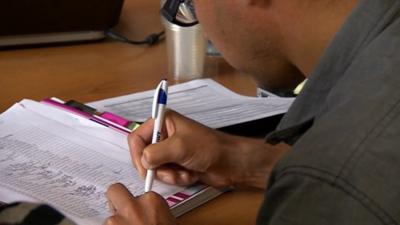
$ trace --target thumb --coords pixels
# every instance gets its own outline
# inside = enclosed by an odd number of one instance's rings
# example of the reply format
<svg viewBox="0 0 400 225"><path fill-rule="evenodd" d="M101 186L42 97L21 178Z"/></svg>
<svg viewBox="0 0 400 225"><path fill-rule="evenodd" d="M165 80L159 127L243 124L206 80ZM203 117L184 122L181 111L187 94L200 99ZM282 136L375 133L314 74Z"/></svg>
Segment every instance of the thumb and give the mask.
<svg viewBox="0 0 400 225"><path fill-rule="evenodd" d="M176 136L173 136L160 142L156 144L149 145L143 152L143 156L141 160L143 166L147 169L153 169L162 165L169 163L171 163L179 165L184 166L185 162L190 156L190 152L185 149L183 144L182 139Z"/></svg>

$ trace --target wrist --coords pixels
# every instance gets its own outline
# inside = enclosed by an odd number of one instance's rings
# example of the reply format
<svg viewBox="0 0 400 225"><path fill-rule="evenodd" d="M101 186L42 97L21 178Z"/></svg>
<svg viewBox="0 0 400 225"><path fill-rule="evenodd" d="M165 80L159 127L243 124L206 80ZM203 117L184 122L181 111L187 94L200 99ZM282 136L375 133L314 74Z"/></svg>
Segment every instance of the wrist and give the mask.
<svg viewBox="0 0 400 225"><path fill-rule="evenodd" d="M233 136L228 145L226 145L226 150L231 157L227 157L233 161L229 162L232 166L230 177L233 187L248 187L253 188L266 189L268 180L271 173L275 166L284 155L289 150L290 146L285 144L272 145L268 144L262 139L256 139Z"/></svg>

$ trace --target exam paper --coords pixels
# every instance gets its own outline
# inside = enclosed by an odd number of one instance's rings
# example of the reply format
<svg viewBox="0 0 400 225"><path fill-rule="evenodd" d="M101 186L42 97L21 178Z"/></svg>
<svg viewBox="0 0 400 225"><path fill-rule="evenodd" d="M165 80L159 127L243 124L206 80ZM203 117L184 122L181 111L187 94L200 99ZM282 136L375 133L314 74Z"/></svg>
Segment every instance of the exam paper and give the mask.
<svg viewBox="0 0 400 225"><path fill-rule="evenodd" d="M99 138L91 136L74 128L73 119L69 125L58 122L56 118L50 119L39 114L40 110L31 110L22 104L16 104L0 116L0 200L5 202L18 201L30 201L51 203L56 208L79 224L92 225L102 223L109 214L105 192L107 187L112 184L118 182L124 183L135 196L143 193L144 183L131 165L129 151L117 145L113 145ZM184 188L169 186L155 181L154 190L165 197L182 190ZM75 126L82 126L78 121Z"/></svg>
<svg viewBox="0 0 400 225"><path fill-rule="evenodd" d="M202 79L176 85L169 87L167 107L172 109L192 119L212 128L219 128L268 117L286 112L295 98L282 98L278 97L268 98L261 98L241 96L229 90L211 79ZM90 103L89 105L101 111L109 111L133 121L143 122L151 116L151 108L154 94L154 90L113 98L107 99Z"/></svg>

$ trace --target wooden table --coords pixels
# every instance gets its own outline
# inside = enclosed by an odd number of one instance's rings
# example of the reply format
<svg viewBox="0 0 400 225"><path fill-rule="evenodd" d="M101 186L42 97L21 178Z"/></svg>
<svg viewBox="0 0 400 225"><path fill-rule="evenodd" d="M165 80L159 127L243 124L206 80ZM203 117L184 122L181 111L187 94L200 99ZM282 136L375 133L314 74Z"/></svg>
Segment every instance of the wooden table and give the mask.
<svg viewBox="0 0 400 225"><path fill-rule="evenodd" d="M74 99L82 102L86 102L152 89L166 73L166 55L164 42L151 47L143 46L135 46L109 41L94 43L62 46L0 51L0 112L4 111L14 103L24 98L39 100L50 96L54 96L64 99ZM227 224L231 225L242 224L254 224L258 208L262 200L263 193L251 191L236 191L227 193L183 216L178 219L179 224L195 225L200 224ZM120 22L116 29L125 35L133 39L143 39L147 34L160 31L162 28L158 11L159 1L139 0L125 0ZM255 95L255 85L249 77L234 70L221 59L212 59L206 69L207 76L212 78L229 88L239 93L247 95ZM170 81L174 79L167 76Z"/></svg>

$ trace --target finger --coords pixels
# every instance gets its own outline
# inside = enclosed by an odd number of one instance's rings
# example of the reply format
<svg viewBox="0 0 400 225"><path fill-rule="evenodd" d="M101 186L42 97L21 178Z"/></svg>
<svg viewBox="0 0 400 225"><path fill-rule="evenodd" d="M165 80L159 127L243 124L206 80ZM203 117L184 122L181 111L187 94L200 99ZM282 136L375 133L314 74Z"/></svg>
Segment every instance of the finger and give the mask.
<svg viewBox="0 0 400 225"><path fill-rule="evenodd" d="M163 126L163 132L167 137L171 137L176 131L175 120L177 119L177 115L178 113L172 110L168 109L167 109L165 113L165 126Z"/></svg>
<svg viewBox="0 0 400 225"><path fill-rule="evenodd" d="M144 123L134 132L129 135L128 140L131 156L131 158L132 162L138 171L141 176L144 177L145 175L145 170L141 163L142 154L145 147L151 143L152 134L153 130L154 120L150 119Z"/></svg>
<svg viewBox="0 0 400 225"><path fill-rule="evenodd" d="M211 128L209 128L177 112L172 110L168 110L165 114L165 125L167 129L168 136L172 136L175 132L186 132L192 128L194 127L199 128L199 127L209 129Z"/></svg>
<svg viewBox="0 0 400 225"><path fill-rule="evenodd" d="M110 200L108 199L107 203L110 211L113 215L114 214L116 213L116 210L114 206Z"/></svg>
<svg viewBox="0 0 400 225"><path fill-rule="evenodd" d="M122 218L117 215L114 215L109 217L104 221L103 225L124 225L123 220Z"/></svg>
<svg viewBox="0 0 400 225"><path fill-rule="evenodd" d="M185 169L181 167L173 166L161 166L163 167L159 167L156 171L156 175L158 179L165 183L175 185L182 186L186 186L191 185L199 181L199 174L193 171L190 171Z"/></svg>
<svg viewBox="0 0 400 225"><path fill-rule="evenodd" d="M151 208L159 210L161 208L169 209L168 203L166 201L162 196L152 191L151 191L144 194L139 197L138 201L142 202L146 205L150 205L151 207L148 208L149 211Z"/></svg>
<svg viewBox="0 0 400 225"><path fill-rule="evenodd" d="M150 145L143 150L141 162L144 168L149 169L154 169L164 164L171 163L177 164L183 166L186 160L186 159L190 157L190 151L186 151L186 145L183 139L179 135L175 135L171 137L156 144Z"/></svg>
<svg viewBox="0 0 400 225"><path fill-rule="evenodd" d="M151 142L154 124L154 119L150 119L144 123L130 136L129 141L131 152L132 161L139 173L144 178L146 174L146 169L143 165L141 159L143 152L144 148L150 144ZM172 110L167 109L165 116L165 122L162 131L162 140L172 136L176 131L175 120L182 120L183 116Z"/></svg>
<svg viewBox="0 0 400 225"><path fill-rule="evenodd" d="M108 189L106 194L109 201L111 202L112 206L117 212L133 202L134 198L134 197L125 186L119 183L118 183L111 185Z"/></svg>

